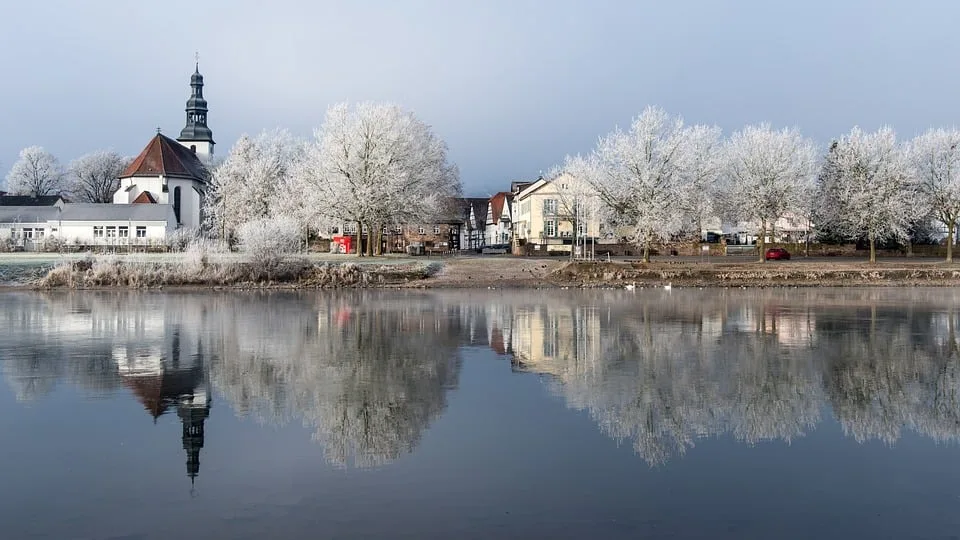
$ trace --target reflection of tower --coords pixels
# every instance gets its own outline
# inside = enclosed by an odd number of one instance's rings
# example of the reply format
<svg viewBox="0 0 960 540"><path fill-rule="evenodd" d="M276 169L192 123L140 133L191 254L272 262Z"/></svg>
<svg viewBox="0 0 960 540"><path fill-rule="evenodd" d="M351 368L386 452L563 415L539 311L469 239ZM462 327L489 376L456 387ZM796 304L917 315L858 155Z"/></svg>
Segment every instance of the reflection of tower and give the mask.
<svg viewBox="0 0 960 540"><path fill-rule="evenodd" d="M208 391L198 389L188 396L181 396L178 408L178 415L182 422L182 439L183 447L187 455L186 467L192 484L199 472L199 455L204 443L204 421L209 415L211 401Z"/></svg>
<svg viewBox="0 0 960 540"><path fill-rule="evenodd" d="M208 418L211 406L211 394L205 368L203 347L199 338L179 325L166 329L164 342L152 344L133 343L114 351L114 357L123 380L155 420L175 406L182 425L182 444L187 456L187 475L194 481L199 472L199 455L204 443L204 421Z"/></svg>

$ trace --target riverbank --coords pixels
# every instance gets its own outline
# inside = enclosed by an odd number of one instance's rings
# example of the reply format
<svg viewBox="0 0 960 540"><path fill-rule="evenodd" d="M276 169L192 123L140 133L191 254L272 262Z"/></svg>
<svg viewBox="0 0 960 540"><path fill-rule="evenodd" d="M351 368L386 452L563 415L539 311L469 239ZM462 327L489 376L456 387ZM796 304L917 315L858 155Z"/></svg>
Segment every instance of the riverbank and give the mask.
<svg viewBox="0 0 960 540"><path fill-rule="evenodd" d="M571 262L565 259L500 256L464 256L440 258L403 258L383 257L359 259L328 255L293 258L274 268L267 269L238 257L193 260L173 254L160 258L129 258L109 256L68 259L55 264L30 265L24 259L8 265L9 257L0 262L0 275L14 267L20 278L3 283L5 287L56 289L189 287L220 288L539 288L684 287L757 287L960 286L960 264L947 264L935 259L892 259L873 264L858 260L818 259L763 263L739 258L717 258L710 262L664 258L647 264L632 260L593 262Z"/></svg>

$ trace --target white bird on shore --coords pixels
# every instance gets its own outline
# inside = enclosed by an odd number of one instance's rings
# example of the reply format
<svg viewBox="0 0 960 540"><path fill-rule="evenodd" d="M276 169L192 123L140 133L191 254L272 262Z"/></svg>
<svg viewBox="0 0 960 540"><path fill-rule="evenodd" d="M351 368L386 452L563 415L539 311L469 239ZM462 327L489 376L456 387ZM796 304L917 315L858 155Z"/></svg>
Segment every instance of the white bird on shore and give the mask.
<svg viewBox="0 0 960 540"><path fill-rule="evenodd" d="M631 291L635 290L635 283L629 283L631 284L626 284L625 287L626 290Z"/></svg>
<svg viewBox="0 0 960 540"><path fill-rule="evenodd" d="M669 283L663 286L664 290L670 291L671 289L672 291L672 282Z"/></svg>

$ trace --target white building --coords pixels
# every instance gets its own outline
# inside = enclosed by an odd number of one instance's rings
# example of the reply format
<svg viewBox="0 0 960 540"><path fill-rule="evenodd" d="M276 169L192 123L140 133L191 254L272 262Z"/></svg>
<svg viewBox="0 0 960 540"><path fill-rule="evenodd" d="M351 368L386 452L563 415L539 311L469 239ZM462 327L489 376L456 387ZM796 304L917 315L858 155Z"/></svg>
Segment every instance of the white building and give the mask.
<svg viewBox="0 0 960 540"><path fill-rule="evenodd" d="M487 212L485 226L485 245L498 245L511 244L513 240L512 230L512 214L513 194L508 192L499 192L490 198L487 208Z"/></svg>
<svg viewBox="0 0 960 540"><path fill-rule="evenodd" d="M158 132L120 176L120 189L115 193L112 204L79 204L63 203L58 197L55 203L45 201L51 197L41 197L26 206L0 205L0 241L7 241L26 250L37 249L49 240L55 239L64 243L86 246L162 245L170 233L179 228L200 228L203 222L202 211L209 173L202 161L212 157L215 145L207 120L207 103L203 96L203 78L197 68L191 78L191 95L186 104L186 124L176 141Z"/></svg>

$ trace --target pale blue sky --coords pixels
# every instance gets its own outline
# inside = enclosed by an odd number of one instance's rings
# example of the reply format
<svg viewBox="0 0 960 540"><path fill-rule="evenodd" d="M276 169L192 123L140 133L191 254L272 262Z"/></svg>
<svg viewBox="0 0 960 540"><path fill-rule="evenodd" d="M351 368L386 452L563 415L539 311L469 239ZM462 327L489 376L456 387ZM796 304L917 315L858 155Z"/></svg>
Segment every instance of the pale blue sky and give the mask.
<svg viewBox="0 0 960 540"><path fill-rule="evenodd" d="M225 155L240 134L280 126L306 137L320 124L327 106L339 101L389 100L412 110L446 140L469 194L482 195L509 187L510 180L530 178L562 161L566 154L590 151L598 136L627 123L647 105L658 105L692 123L716 123L728 134L748 123L767 121L777 127L795 126L822 144L858 124L868 130L890 123L902 137L911 137L928 127L958 125L960 2L944 1L650 1L480 1L312 2L243 0L216 2L102 0L83 1L3 2L0 8L0 61L5 73L0 89L0 176L5 176L21 147L38 144L55 153L65 163L93 149L111 148L129 156L138 152L159 127L174 137L182 127L194 52L199 49L218 155Z"/></svg>

